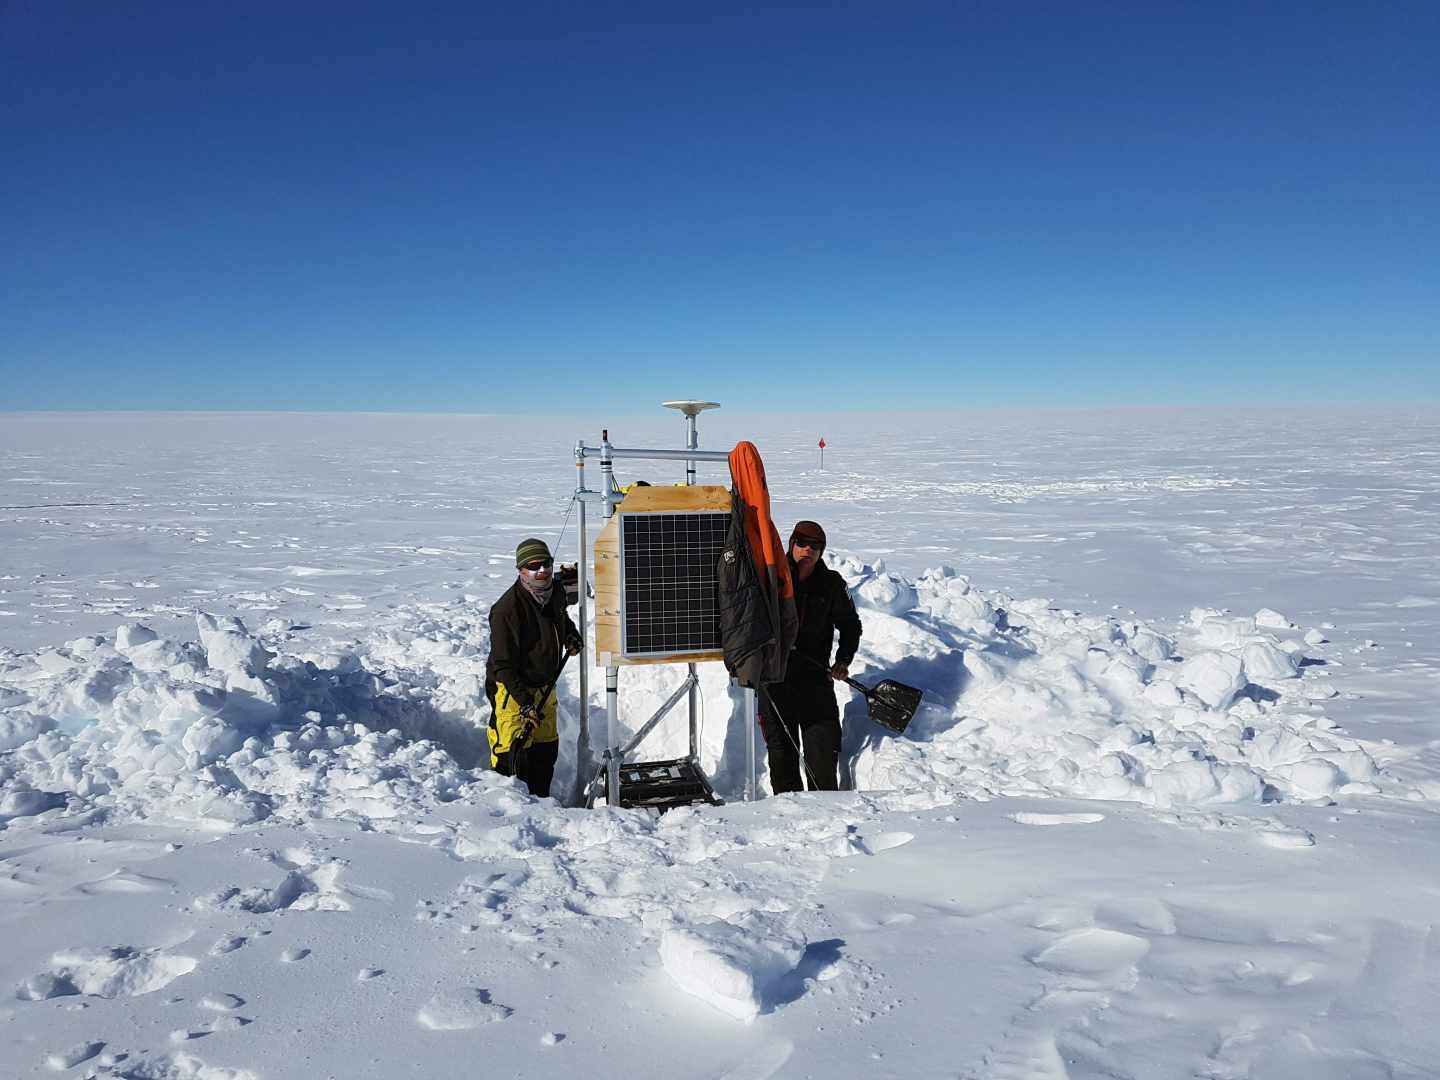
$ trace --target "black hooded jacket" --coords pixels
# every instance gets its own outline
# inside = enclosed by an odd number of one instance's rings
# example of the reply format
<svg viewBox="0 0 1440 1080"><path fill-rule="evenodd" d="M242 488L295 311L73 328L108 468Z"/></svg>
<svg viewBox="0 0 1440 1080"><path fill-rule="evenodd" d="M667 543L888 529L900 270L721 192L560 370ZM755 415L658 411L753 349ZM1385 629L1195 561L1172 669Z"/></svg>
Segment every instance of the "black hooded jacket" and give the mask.
<svg viewBox="0 0 1440 1080"><path fill-rule="evenodd" d="M835 632L840 632L834 662L850 665L858 648L862 630L861 622L842 576L820 561L806 580L801 579L795 562L791 558L790 567L796 593L795 599L799 620L799 629L794 651L807 659L792 660L787 671L786 682L823 682L829 679L830 658Z"/></svg>

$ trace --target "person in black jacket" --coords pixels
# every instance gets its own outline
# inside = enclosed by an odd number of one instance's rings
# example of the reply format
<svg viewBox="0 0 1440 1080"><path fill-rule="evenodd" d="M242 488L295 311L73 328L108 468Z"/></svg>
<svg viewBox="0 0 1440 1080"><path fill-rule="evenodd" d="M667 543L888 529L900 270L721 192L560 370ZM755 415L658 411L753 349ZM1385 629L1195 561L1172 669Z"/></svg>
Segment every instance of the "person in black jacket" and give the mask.
<svg viewBox="0 0 1440 1080"><path fill-rule="evenodd" d="M847 677L860 640L862 625L843 579L821 560L827 540L823 528L813 521L799 521L790 534L788 555L799 618L799 631L783 682L768 684L761 696L760 717L767 748L771 786L775 793L802 790L799 748L802 752L808 789L835 790L838 786L838 762L841 734L839 712L833 682ZM838 630L839 642L832 665L831 651Z"/></svg>
<svg viewBox="0 0 1440 1080"><path fill-rule="evenodd" d="M491 644L486 673L486 694L492 708L488 732L492 767L503 774L521 778L534 796L548 797L558 752L557 695L554 688L564 657L580 652L580 634L566 612L565 590L554 586L552 555L544 541L532 538L522 541L516 549L517 582L492 605L489 615Z"/></svg>

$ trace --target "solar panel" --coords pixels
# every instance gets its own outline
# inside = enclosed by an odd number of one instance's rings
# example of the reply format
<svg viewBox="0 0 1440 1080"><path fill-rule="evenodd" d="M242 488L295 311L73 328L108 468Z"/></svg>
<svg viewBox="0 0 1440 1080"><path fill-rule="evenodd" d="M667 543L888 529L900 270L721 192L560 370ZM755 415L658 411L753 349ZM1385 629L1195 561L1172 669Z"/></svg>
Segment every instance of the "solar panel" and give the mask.
<svg viewBox="0 0 1440 1080"><path fill-rule="evenodd" d="M620 535L622 653L628 657L669 655L721 649L715 568L725 546L730 513L704 511L665 513L622 513Z"/></svg>

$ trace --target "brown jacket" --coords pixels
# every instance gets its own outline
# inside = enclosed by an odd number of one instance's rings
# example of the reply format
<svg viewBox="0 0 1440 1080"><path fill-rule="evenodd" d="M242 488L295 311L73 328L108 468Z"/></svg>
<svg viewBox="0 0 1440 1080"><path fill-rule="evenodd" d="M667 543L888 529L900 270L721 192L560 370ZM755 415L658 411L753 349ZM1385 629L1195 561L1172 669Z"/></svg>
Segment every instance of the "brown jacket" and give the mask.
<svg viewBox="0 0 1440 1080"><path fill-rule="evenodd" d="M548 602L542 609L518 580L492 605L489 615L491 641L486 670L486 694L493 702L497 684L504 683L509 693L524 705L539 705L539 696L551 686L560 670L566 642L578 642L580 634L566 611L564 588L555 584Z"/></svg>

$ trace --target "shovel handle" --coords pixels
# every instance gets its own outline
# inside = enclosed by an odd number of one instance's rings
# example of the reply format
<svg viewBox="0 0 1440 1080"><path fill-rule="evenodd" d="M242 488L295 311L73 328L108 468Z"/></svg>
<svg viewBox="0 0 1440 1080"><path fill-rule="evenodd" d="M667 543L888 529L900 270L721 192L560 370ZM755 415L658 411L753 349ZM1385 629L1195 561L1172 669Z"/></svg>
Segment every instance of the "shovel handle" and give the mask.
<svg viewBox="0 0 1440 1080"><path fill-rule="evenodd" d="M543 710L548 698L555 690L559 680L569 659L569 654L565 652L562 656L560 665L552 681L537 700L536 710ZM529 748L531 739L539 726L527 723L521 733L525 738L519 749L525 750Z"/></svg>
<svg viewBox="0 0 1440 1080"><path fill-rule="evenodd" d="M874 691L870 688L847 676L842 681L860 693L868 700L874 695ZM830 673L830 669L822 663L810 656L792 650L792 656L797 656L805 660L814 666Z"/></svg>

